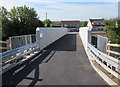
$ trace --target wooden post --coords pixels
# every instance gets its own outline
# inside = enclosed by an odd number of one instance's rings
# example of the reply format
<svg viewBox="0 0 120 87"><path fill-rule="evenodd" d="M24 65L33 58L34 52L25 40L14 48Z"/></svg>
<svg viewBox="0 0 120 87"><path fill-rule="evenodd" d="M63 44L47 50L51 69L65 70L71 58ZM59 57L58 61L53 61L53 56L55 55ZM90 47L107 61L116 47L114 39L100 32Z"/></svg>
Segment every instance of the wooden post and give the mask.
<svg viewBox="0 0 120 87"><path fill-rule="evenodd" d="M8 43L6 43L7 49L7 51L10 50L10 45L9 47L10 41L9 40L5 41Z"/></svg>
<svg viewBox="0 0 120 87"><path fill-rule="evenodd" d="M110 50L110 46L108 46L108 50ZM109 57L110 56L110 52L108 52Z"/></svg>
<svg viewBox="0 0 120 87"><path fill-rule="evenodd" d="M108 48L108 52L110 49L110 45L107 45ZM110 57L110 53L109 51L108 54ZM112 41L107 42L110 43Z"/></svg>

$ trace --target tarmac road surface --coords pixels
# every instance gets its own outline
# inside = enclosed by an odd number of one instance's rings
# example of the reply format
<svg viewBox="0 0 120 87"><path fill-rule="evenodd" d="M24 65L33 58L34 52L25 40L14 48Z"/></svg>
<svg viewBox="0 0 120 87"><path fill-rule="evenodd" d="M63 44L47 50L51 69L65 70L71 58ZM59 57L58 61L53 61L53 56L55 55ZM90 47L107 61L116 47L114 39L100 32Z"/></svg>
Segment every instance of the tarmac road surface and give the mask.
<svg viewBox="0 0 120 87"><path fill-rule="evenodd" d="M43 53L40 53L26 62L5 73L2 78L3 82L2 81L3 85L15 85L13 86L22 85L26 85L30 86L39 85L95 85L95 86L96 87L96 85L101 85L102 87L106 87L108 85L95 71L92 67L89 61L82 44L80 37L78 33L69 33L55 42L50 45L43 50Z"/></svg>

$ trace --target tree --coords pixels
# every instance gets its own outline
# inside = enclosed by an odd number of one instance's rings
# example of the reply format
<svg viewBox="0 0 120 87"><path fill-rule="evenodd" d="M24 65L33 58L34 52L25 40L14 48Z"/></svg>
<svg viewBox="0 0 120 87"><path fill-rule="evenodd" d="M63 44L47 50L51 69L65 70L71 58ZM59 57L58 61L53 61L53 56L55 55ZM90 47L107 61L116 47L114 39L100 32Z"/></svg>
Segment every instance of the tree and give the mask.
<svg viewBox="0 0 120 87"><path fill-rule="evenodd" d="M44 26L42 22L40 21L38 16L36 15L38 15L35 10L36 9L25 6L21 6L19 7L14 7L8 12L4 9L2 7L3 12L2 10L2 23L3 27L2 27L5 35L5 38L7 38L11 36L18 35L29 34L33 33L31 34L35 33L37 25L38 26ZM6 22L7 21L9 22Z"/></svg>
<svg viewBox="0 0 120 87"><path fill-rule="evenodd" d="M116 44L120 44L120 27L119 22L120 24L120 19L114 18L113 19L105 20L106 27L105 25L105 31L106 29L109 35L108 37L111 42Z"/></svg>
<svg viewBox="0 0 120 87"><path fill-rule="evenodd" d="M14 26L17 30L18 32L18 28L21 35L22 34L26 34L35 33L35 30L37 26L43 26L42 22L41 22L37 16L38 15L34 9L35 8L31 8L24 6L20 6L22 7L16 7L15 9L15 7L12 9L11 10L9 13L10 17L10 19L13 23L14 21L14 25L15 24L18 26Z"/></svg>
<svg viewBox="0 0 120 87"><path fill-rule="evenodd" d="M81 23L81 27L86 27L88 22L86 21L82 21Z"/></svg>
<svg viewBox="0 0 120 87"><path fill-rule="evenodd" d="M45 26L46 27L50 27L50 26L52 23L50 19L47 19L43 21L43 22Z"/></svg>
<svg viewBox="0 0 120 87"><path fill-rule="evenodd" d="M10 21L8 19L8 11L3 7L1 7L0 10L0 15L1 13L0 19L1 25L1 29L0 33L2 37L3 38L0 38L4 40L6 36L7 37L9 35L10 31L9 27L10 23Z"/></svg>

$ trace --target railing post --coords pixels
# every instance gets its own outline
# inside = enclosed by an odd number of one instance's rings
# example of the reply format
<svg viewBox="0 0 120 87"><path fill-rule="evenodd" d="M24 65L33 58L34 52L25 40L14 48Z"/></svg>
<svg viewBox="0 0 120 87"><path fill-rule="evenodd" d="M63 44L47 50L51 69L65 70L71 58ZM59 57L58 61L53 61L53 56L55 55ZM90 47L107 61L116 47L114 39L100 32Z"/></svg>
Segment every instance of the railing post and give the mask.
<svg viewBox="0 0 120 87"><path fill-rule="evenodd" d="M36 30L36 40L38 48L40 49L40 29L38 27Z"/></svg>
<svg viewBox="0 0 120 87"><path fill-rule="evenodd" d="M9 40L5 41L8 43L6 43L7 49L7 51L10 50L9 44L10 46L10 41Z"/></svg>
<svg viewBox="0 0 120 87"><path fill-rule="evenodd" d="M32 35L30 35L30 45L32 42Z"/></svg>
<svg viewBox="0 0 120 87"><path fill-rule="evenodd" d="M108 50L110 50L110 46L108 46ZM109 57L110 56L110 52L108 52Z"/></svg>
<svg viewBox="0 0 120 87"><path fill-rule="evenodd" d="M12 37L9 37L9 40L10 44L9 45L11 51L13 49L12 42Z"/></svg>
<svg viewBox="0 0 120 87"><path fill-rule="evenodd" d="M110 50L110 45L107 45L108 50ZM110 56L110 52L106 53ZM110 40L108 43L110 44Z"/></svg>
<svg viewBox="0 0 120 87"><path fill-rule="evenodd" d="M25 43L27 46L27 35L25 35Z"/></svg>

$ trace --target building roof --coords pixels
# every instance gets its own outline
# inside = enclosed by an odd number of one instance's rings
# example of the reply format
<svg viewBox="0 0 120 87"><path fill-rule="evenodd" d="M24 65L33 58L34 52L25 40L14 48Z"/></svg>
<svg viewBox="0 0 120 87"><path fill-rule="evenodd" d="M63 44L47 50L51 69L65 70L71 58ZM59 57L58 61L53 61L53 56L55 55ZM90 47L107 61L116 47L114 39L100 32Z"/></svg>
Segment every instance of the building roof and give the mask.
<svg viewBox="0 0 120 87"><path fill-rule="evenodd" d="M91 22L96 21L104 21L104 19L89 19Z"/></svg>
<svg viewBox="0 0 120 87"><path fill-rule="evenodd" d="M61 21L62 24L80 24L80 21Z"/></svg>
<svg viewBox="0 0 120 87"><path fill-rule="evenodd" d="M94 26L104 26L105 24L104 23L104 19L89 19L93 27Z"/></svg>

